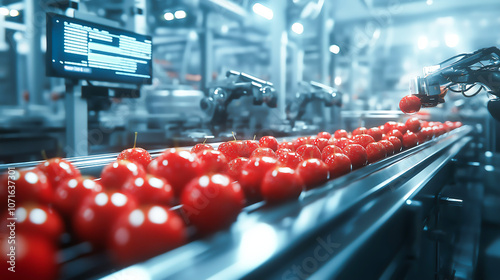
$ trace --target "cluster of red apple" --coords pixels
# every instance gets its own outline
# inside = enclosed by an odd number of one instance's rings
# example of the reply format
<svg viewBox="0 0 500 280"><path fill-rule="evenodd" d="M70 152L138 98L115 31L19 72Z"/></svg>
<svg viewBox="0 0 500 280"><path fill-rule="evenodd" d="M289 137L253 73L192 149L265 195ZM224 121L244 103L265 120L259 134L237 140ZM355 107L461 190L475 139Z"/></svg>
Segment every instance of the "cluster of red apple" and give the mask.
<svg viewBox="0 0 500 280"><path fill-rule="evenodd" d="M63 232L70 232L77 241L89 241L97 249L106 249L114 261L121 265L139 261L182 245L191 238L213 233L232 224L246 204L263 200L270 204L297 199L304 190L315 188L330 179L335 178L431 139L462 125L458 122L426 122L412 117L404 123L388 122L379 127L368 128L360 127L350 133L341 129L333 133L321 132L316 135L279 143L273 136L264 136L258 140L230 141L222 143L216 149L210 144L196 144L191 150L169 149L153 160L145 149L133 148L123 150L115 161L103 168L100 179L84 176L67 160L56 158L48 160L30 170L18 170L4 175L0 189L1 201L7 201L7 181L15 182L16 218L16 238L25 240L18 243L29 248L24 256L17 259L19 270L26 274L15 274L23 279L33 278L29 273L36 273L38 279L52 279L57 271L54 260L58 241ZM1 209L5 212L2 222L13 216L7 209ZM7 241L8 235L1 235L0 240L2 247ZM34 262L41 266L33 270Z"/></svg>

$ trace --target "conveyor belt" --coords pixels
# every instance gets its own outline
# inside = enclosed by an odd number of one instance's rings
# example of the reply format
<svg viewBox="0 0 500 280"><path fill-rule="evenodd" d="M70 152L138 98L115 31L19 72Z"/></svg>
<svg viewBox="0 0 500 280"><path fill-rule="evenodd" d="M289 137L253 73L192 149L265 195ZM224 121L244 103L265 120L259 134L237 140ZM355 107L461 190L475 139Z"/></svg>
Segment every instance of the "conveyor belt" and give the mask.
<svg viewBox="0 0 500 280"><path fill-rule="evenodd" d="M308 276L314 279L372 279L381 275L395 255L402 253L410 259L416 253L414 248L421 222L418 218L425 203L415 200L423 193L433 196L439 191L446 176L437 176L449 162L472 138L468 134L473 130L469 127L462 127L433 140L328 182L322 187L303 193L299 200L272 207L262 202L246 207L230 229L216 234L209 238L193 242L139 264L134 265L107 276L106 279L120 279L125 276L129 279L229 279L256 278L303 279Z"/></svg>

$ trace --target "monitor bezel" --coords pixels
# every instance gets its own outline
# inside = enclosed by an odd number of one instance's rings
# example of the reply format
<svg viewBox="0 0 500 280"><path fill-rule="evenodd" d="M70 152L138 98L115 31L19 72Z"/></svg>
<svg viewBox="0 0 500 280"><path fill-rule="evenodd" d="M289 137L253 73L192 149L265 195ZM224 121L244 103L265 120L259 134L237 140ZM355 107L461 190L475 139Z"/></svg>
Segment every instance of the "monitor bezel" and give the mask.
<svg viewBox="0 0 500 280"><path fill-rule="evenodd" d="M120 79L99 78L98 76L88 77L78 77L78 74L72 74L65 72L61 73L56 71L52 65L52 27L53 29L52 21L55 16L64 20L68 20L76 23L87 24L92 27L100 28L114 32L121 33L128 36L132 36L136 38L139 36L144 37L148 40L150 40L153 48L153 43L152 36L133 32L128 30L114 27L92 22L87 20L71 17L55 13L46 13L46 56L46 76L51 77L59 77L77 80L103 81L107 82L140 85L146 84L148 85L152 84L153 75L152 71L153 57L151 57L151 62L149 65L150 78L143 78L141 82L135 82L126 81L126 78Z"/></svg>

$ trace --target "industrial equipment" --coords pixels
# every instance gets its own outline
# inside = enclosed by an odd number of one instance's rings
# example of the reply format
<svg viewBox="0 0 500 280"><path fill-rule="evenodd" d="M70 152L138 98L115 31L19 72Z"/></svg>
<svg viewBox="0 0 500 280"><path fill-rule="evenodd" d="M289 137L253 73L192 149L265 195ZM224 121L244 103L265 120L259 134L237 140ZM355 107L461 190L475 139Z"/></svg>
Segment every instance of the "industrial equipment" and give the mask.
<svg viewBox="0 0 500 280"><path fill-rule="evenodd" d="M312 102L317 101L321 103L326 107L330 107L335 106L340 107L342 104L342 93L338 89L313 81L308 82L310 83L302 82L299 85L299 91L296 96L296 98L289 103L287 107L287 115L291 122L292 127L294 126L296 121L301 119L306 113L306 109L308 104Z"/></svg>
<svg viewBox="0 0 500 280"><path fill-rule="evenodd" d="M424 68L424 76L415 78L410 84L410 92L420 98L423 107L434 107L441 103L445 102L444 98L447 90L461 93L466 97L472 97L478 94L481 90L486 89L488 93L495 96L488 101L488 109L490 113L496 120L500 121L500 50L496 47L491 47L478 50L470 54L466 53L457 55L442 62L438 65ZM479 88L471 94L465 94L478 84Z"/></svg>
<svg viewBox="0 0 500 280"><path fill-rule="evenodd" d="M261 105L264 103L269 107L274 109L277 105L277 94L272 83L262 80L247 74L231 70L226 73L226 79L219 82L214 83L210 90L207 97L201 100L200 104L201 108L209 117L214 125L220 125L225 123L227 119L227 107L233 100L238 99L244 96L248 96L252 97L253 105Z"/></svg>

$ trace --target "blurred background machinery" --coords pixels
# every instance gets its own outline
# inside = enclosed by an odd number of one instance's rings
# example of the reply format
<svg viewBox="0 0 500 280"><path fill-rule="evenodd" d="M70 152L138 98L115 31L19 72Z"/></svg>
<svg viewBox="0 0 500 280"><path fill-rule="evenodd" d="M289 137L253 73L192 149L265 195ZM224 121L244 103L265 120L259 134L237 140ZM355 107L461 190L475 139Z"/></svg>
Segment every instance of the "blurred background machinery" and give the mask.
<svg viewBox="0 0 500 280"><path fill-rule="evenodd" d="M42 145L50 155L92 154L117 151L130 145L134 130L156 137L144 137L146 147L157 148L176 142L189 143L205 133L224 140L228 130L212 131L205 120L211 118L209 111L202 109L199 102L213 93L213 83L224 81L227 71L232 70L248 74L273 84L277 97L277 107L252 106L251 98L243 97L227 104L228 127L243 136L258 134L262 131L290 134L298 131L296 111L287 113L287 106L297 102L296 96L304 93L303 83L315 81L344 93L339 99L343 111L318 100L309 102L298 123L303 130L350 128L370 124L372 118L396 120L400 118L396 101L408 93L408 82L424 67L461 53L499 44L498 21L494 12L498 2L490 0L471 1L378 1L289 1L199 1L193 0L145 1L25 1L5 0L1 2L0 55L1 64L0 77L2 144L14 146L1 154L2 162L13 162L14 158L26 160L39 159ZM63 79L44 76L45 21L39 16L46 12L65 12L70 15L75 10L81 14L92 14L112 21L119 27L153 36L153 84L142 88L142 94L137 99L113 98L89 100L89 144L85 151L69 151L65 138L65 87ZM450 92L441 110L424 110L421 115L432 115L435 120L460 120L477 124L482 140L479 144L485 150L496 151L497 124L486 116L486 95L482 94L473 99L465 100L458 94ZM33 149L16 149L15 145L30 143Z"/></svg>

